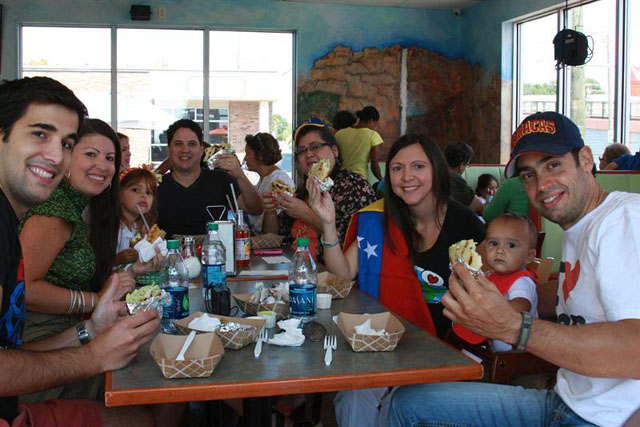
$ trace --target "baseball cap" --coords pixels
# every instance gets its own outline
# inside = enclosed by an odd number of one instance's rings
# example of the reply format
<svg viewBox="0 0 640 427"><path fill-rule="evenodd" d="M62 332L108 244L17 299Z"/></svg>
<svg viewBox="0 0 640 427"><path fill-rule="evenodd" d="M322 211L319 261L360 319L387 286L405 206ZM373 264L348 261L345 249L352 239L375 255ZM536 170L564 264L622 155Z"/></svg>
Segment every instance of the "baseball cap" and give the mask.
<svg viewBox="0 0 640 427"><path fill-rule="evenodd" d="M584 143L577 126L568 118L556 112L539 112L525 118L513 134L511 141L512 153L505 169L505 176L509 178L515 175L517 158L526 153L540 153L552 155L563 155L574 149L583 147Z"/></svg>
<svg viewBox="0 0 640 427"><path fill-rule="evenodd" d="M299 132L305 127L312 126L320 128L325 127L330 127L330 125L320 119L315 117L313 117L304 120L298 124L294 130L293 135L293 140L295 144L295 142Z"/></svg>

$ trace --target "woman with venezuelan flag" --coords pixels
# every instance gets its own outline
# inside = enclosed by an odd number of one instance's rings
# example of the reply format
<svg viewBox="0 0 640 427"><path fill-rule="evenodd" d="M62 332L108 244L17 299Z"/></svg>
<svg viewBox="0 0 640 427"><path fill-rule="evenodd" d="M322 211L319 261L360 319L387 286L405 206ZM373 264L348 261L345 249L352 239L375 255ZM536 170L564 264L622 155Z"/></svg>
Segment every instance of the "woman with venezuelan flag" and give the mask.
<svg viewBox="0 0 640 427"><path fill-rule="evenodd" d="M449 274L448 246L461 240L472 239L480 243L485 237L484 225L472 211L450 198L450 184L446 161L439 147L423 135L404 135L393 144L387 156L384 198L358 212L352 219L342 252L339 247L326 245L324 249L324 261L330 272L349 279L357 278L359 288L378 300L385 306L431 333L442 337L452 322L442 314L441 298L447 290ZM339 425L364 425L363 419L370 421L369 425L376 425L376 419L386 416L383 397L388 395L386 388L341 392L335 398L336 414ZM323 224L322 244L337 240L332 198L326 193L321 193L315 180L307 180L307 186L310 196L310 205Z"/></svg>

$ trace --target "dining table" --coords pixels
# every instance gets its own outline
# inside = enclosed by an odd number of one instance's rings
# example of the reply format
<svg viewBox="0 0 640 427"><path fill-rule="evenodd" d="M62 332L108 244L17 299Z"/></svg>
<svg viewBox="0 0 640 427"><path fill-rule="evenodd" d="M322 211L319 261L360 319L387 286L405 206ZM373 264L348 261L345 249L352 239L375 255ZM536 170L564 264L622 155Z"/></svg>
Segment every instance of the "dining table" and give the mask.
<svg viewBox="0 0 640 427"><path fill-rule="evenodd" d="M325 365L323 342L306 339L303 345L296 347L286 347L264 344L262 354L256 359L253 344L238 350L227 349L210 378L165 379L149 351L149 344L141 347L136 358L127 367L106 373L105 406L119 406L214 400L325 392L363 388L480 379L483 374L482 366L424 330L396 315L406 329L395 350L379 352L354 352L336 325L334 317L340 313L370 314L389 311L376 300L354 286L346 298L333 300L330 309L318 310L316 320L326 328L327 334L336 335L338 343L330 365ZM258 281L269 287L277 284L287 276L257 275L248 280L228 280L228 286L232 294L250 293ZM192 284L189 290L190 314L202 311L202 291L198 284ZM269 264L252 256L251 269L286 270L287 265ZM275 327L269 330L270 338L275 334Z"/></svg>

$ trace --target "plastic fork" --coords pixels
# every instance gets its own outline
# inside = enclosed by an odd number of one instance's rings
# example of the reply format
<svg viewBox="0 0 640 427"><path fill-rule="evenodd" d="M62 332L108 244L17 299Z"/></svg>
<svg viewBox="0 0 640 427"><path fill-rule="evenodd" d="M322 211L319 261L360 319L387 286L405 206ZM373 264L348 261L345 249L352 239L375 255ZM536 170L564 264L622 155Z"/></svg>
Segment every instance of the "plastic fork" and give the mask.
<svg viewBox="0 0 640 427"><path fill-rule="evenodd" d="M268 332L266 328L263 328L258 336L256 340L256 344L254 350L254 355L257 359L261 354L262 348L262 343L268 341Z"/></svg>
<svg viewBox="0 0 640 427"><path fill-rule="evenodd" d="M336 335L326 335L325 338L324 343L325 355L324 360L326 365L329 366L332 361L332 350L337 350L337 339Z"/></svg>

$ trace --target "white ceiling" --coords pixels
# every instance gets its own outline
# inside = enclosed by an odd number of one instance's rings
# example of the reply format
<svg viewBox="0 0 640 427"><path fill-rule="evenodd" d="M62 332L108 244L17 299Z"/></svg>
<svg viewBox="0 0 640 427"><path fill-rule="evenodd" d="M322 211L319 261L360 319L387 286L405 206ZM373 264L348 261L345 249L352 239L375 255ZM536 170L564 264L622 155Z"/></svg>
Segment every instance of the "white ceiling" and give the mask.
<svg viewBox="0 0 640 427"><path fill-rule="evenodd" d="M484 0L281 0L283 1L313 3L349 4L354 5L380 6L393 7L415 8L436 9L442 9L446 10L461 9L467 8L482 2Z"/></svg>

